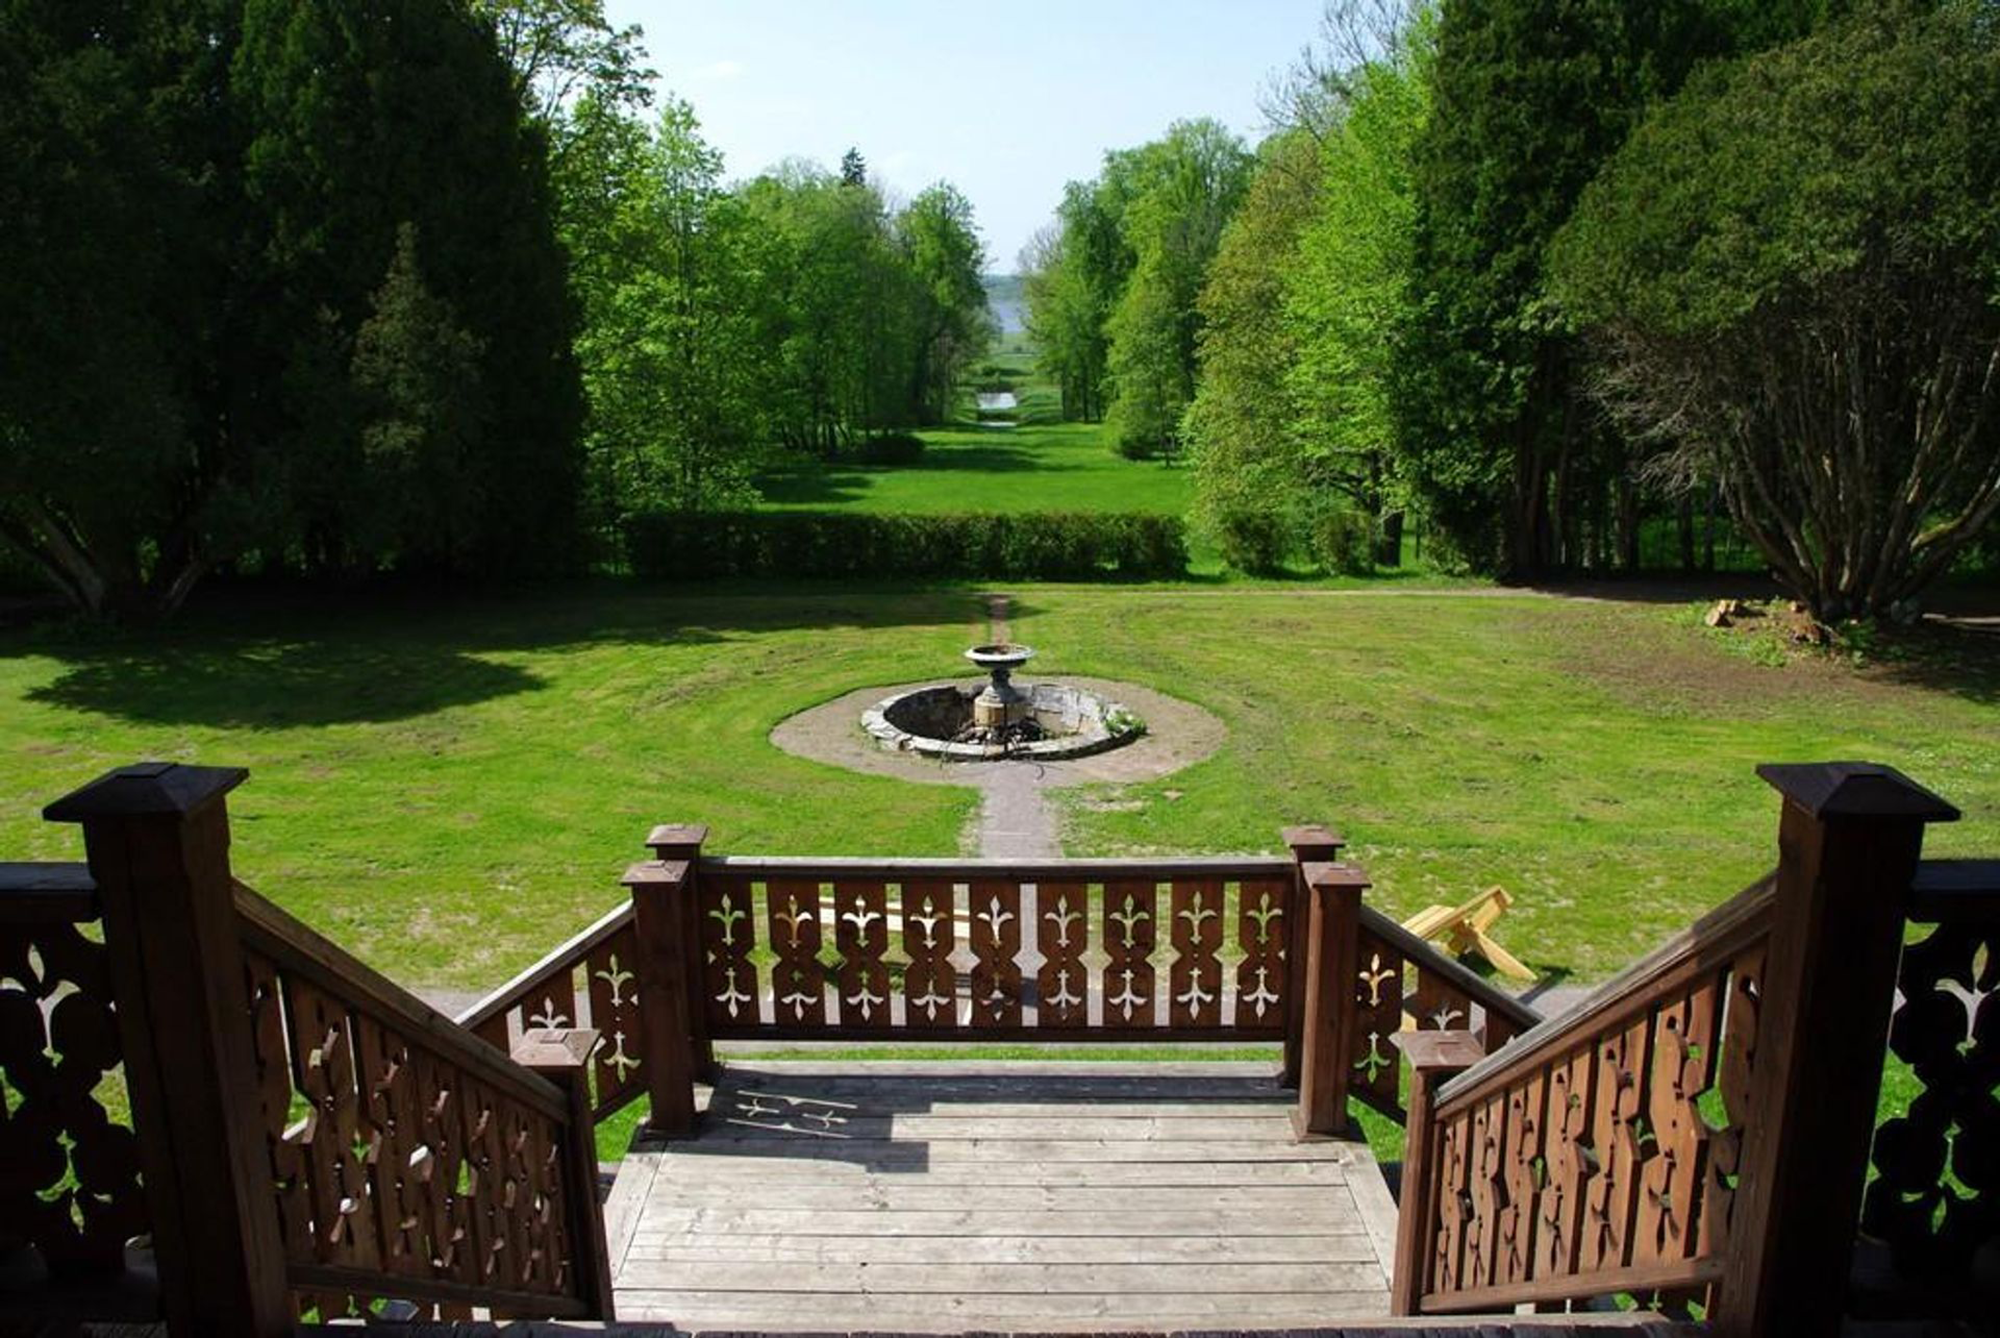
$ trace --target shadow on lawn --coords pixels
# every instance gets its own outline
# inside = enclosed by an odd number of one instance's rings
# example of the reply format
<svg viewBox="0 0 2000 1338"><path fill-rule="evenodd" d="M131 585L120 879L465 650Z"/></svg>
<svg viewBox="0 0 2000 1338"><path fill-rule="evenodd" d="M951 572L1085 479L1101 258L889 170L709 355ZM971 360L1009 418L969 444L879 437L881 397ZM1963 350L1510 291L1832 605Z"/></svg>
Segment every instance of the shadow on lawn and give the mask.
<svg viewBox="0 0 2000 1338"><path fill-rule="evenodd" d="M273 589L213 588L169 627L113 630L58 627L0 641L0 656L31 654L56 659L66 666L57 678L24 694L35 702L142 723L261 729L398 721L547 687L539 673L489 656L604 644L709 645L767 633L830 628L923 628L980 621L984 608L971 592L908 593L846 589L731 593L594 581L468 595L393 587L301 598ZM1034 612L1017 600L1014 618Z"/></svg>

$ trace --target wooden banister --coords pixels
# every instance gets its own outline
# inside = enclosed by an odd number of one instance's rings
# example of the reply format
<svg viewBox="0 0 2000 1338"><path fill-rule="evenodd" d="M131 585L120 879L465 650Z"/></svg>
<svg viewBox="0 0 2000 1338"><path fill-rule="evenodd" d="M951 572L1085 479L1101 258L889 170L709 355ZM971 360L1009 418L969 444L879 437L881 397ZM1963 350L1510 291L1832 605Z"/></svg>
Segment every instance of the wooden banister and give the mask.
<svg viewBox="0 0 2000 1338"><path fill-rule="evenodd" d="M1442 1084L1437 1094L1439 1102L1474 1101L1551 1055L1620 1029L1626 1020L1661 997L1685 985L1691 976L1716 969L1768 934L1777 876L1769 873L1594 990L1568 1011L1532 1026Z"/></svg>
<svg viewBox="0 0 2000 1338"><path fill-rule="evenodd" d="M581 1071L598 1039L594 1033L542 1033L536 1072L520 1065L231 877L226 794L246 777L242 770L148 764L115 771L44 810L51 821L80 821L103 912L104 938L166 1318L174 1332L273 1338L316 1310L323 1321L365 1311L374 1298L417 1299L449 1312L477 1306L526 1316L610 1318L610 1299L597 1204L594 1141ZM39 894L44 907L82 895L72 873Z"/></svg>
<svg viewBox="0 0 2000 1338"><path fill-rule="evenodd" d="M1778 869L1600 988L1573 1011L1532 1028L1456 1073L1435 1062L1413 1093L1392 1297L1398 1313L1472 1311L1572 1302L1615 1292L1705 1294L1712 1324L1723 1334L1835 1332L1860 1195L1895 968L1925 823L1953 818L1957 811L1891 769L1854 763L1759 769L1784 795ZM1959 870L1929 877L1983 899L1985 875Z"/></svg>
<svg viewBox="0 0 2000 1338"><path fill-rule="evenodd" d="M1504 1020L1513 1035L1539 1026L1544 1019L1540 1011L1471 969L1429 941L1410 932L1390 916L1364 903L1360 913L1361 931L1394 947L1408 963L1415 964L1439 983L1450 988L1477 1005L1489 1016Z"/></svg>
<svg viewBox="0 0 2000 1338"><path fill-rule="evenodd" d="M1027 860L984 858L875 858L865 857L702 855L696 863L700 873L759 879L774 877L835 881L845 879L880 878L892 881L933 879L1034 882L1042 880L1100 882L1150 878L1158 882L1184 878L1238 879L1289 876L1293 867L1288 858L1265 856L1174 856Z"/></svg>
<svg viewBox="0 0 2000 1338"><path fill-rule="evenodd" d="M555 1086L484 1043L449 1017L240 882L234 883L234 902L245 947L319 990L336 994L348 1003L374 1014L409 1040L420 1042L477 1080L489 1084L555 1119L568 1117L564 1094Z"/></svg>
<svg viewBox="0 0 2000 1338"><path fill-rule="evenodd" d="M454 1019L458 1025L477 1034L489 1033L497 1022L503 1026L494 1043L504 1048L506 1015L533 1002L534 996L561 981L567 986L573 973L595 950L632 926L633 909L628 901L612 908L589 926L545 954L540 959L460 1013Z"/></svg>

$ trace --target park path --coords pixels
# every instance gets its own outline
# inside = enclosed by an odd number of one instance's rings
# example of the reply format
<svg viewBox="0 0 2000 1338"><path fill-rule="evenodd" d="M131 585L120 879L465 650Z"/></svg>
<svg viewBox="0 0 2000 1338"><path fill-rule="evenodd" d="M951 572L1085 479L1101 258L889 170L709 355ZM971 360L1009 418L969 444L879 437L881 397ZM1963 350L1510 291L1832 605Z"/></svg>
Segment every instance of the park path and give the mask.
<svg viewBox="0 0 2000 1338"><path fill-rule="evenodd" d="M1047 771L1042 765L1026 761L985 763L977 835L977 854L984 858L1041 859L1060 856L1059 822L1046 794ZM985 595L988 615L988 642L998 644L1011 640L1009 617L1011 602L1008 595L997 593Z"/></svg>

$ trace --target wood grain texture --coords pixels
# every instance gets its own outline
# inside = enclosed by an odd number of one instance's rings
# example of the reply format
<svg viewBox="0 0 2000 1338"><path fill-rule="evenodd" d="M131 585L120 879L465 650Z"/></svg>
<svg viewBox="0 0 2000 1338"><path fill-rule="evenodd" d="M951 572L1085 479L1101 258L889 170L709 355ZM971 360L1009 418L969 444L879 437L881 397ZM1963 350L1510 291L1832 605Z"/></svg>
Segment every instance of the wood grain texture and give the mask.
<svg viewBox="0 0 2000 1338"><path fill-rule="evenodd" d="M777 1331L856 1326L913 1331L1247 1327L1387 1313L1386 1254L1394 1210L1365 1144L1294 1141L1289 1099L1268 1068L1250 1066L1108 1067L905 1064L880 1077L855 1065L726 1068L698 1137L643 1156L644 1200L615 1214L616 1296L620 1318L671 1321L680 1326ZM1161 911L1164 895L1134 897L1133 950L1149 940L1138 910Z"/></svg>

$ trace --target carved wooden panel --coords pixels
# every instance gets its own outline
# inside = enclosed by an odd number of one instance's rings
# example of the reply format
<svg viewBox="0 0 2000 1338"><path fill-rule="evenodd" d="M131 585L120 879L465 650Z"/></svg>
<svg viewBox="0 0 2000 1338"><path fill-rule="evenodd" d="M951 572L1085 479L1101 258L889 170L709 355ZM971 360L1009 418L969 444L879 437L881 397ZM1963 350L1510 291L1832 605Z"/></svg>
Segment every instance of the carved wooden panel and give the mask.
<svg viewBox="0 0 2000 1338"><path fill-rule="evenodd" d="M1021 893L1019 884L1005 880L975 880L969 884L970 937L975 962L971 975L970 1021L973 1027L1018 1027L1022 1020L1022 973L1017 959L1022 939Z"/></svg>
<svg viewBox="0 0 2000 1338"><path fill-rule="evenodd" d="M1289 1006L1286 945L1291 929L1285 913L1291 889L1286 881L1245 879L1239 886L1237 941L1244 955L1236 970L1234 1022L1238 1028L1283 1028Z"/></svg>
<svg viewBox="0 0 2000 1338"><path fill-rule="evenodd" d="M703 987L710 1026L715 1029L753 1025L759 1022L761 992L753 956L758 944L753 888L750 880L705 873L697 880L700 935L703 948Z"/></svg>
<svg viewBox="0 0 2000 1338"><path fill-rule="evenodd" d="M834 919L836 944L841 963L836 989L838 1015L843 1025L883 1029L890 1026L890 975L884 958L889 942L886 885L878 880L836 882L834 886Z"/></svg>
<svg viewBox="0 0 2000 1338"><path fill-rule="evenodd" d="M595 1109L601 1115L644 1090L644 1015L639 1005L638 944L636 929L628 926L593 949L585 958L584 966L590 1010L590 1026L600 1033L600 1042L592 1057Z"/></svg>
<svg viewBox="0 0 2000 1338"><path fill-rule="evenodd" d="M772 967L772 990L775 1020L784 1025L823 1026L827 1023L825 972L819 956L822 945L820 910L820 882L816 879L773 879L767 883L768 939L776 959Z"/></svg>
<svg viewBox="0 0 2000 1338"><path fill-rule="evenodd" d="M1045 961L1037 973L1038 1026L1082 1027L1088 1023L1089 972L1083 960L1087 950L1090 919L1087 887L1080 883L1043 882L1037 889L1036 946Z"/></svg>
<svg viewBox="0 0 2000 1338"><path fill-rule="evenodd" d="M1404 1011L1404 963L1400 953L1381 940L1365 933L1361 939L1358 976L1354 984L1354 1001L1357 1014L1355 1033L1358 1051L1353 1063L1350 1092L1379 1110L1398 1114L1401 1110L1399 1094L1401 1064L1390 1038L1401 1028Z"/></svg>
<svg viewBox="0 0 2000 1338"><path fill-rule="evenodd" d="M1743 1129L1754 1114L1745 1107L1761 994L1762 946L1753 943L1721 968L1691 967L1650 987L1650 995L1558 1048L1523 1055L1439 1105L1434 1179L1425 1189L1435 1210L1434 1234L1426 1249L1425 1295L1437 1297L1484 1287L1553 1283L1548 1296L1579 1298L1630 1289L1617 1275L1643 1276L1648 1288L1698 1287L1707 1280L1697 1265L1727 1249L1729 1214ZM1724 1123L1712 1124L1703 1103L1713 1092Z"/></svg>
<svg viewBox="0 0 2000 1338"><path fill-rule="evenodd" d="M1178 879L1170 887L1171 942L1175 953L1169 977L1169 1021L1172 1026L1219 1026L1222 1014L1223 976L1219 955L1223 943L1224 899L1222 883L1214 880Z"/></svg>
<svg viewBox="0 0 2000 1338"><path fill-rule="evenodd" d="M1112 1028L1145 1028L1155 1025L1155 971L1150 959L1157 944L1157 886L1152 880L1107 882L1103 888L1103 939L1108 961L1103 974L1103 1025Z"/></svg>
<svg viewBox="0 0 2000 1338"><path fill-rule="evenodd" d="M1942 1290L1966 1287L2000 1244L2000 1080L2000 924L1972 922L1940 924L1903 952L1899 984L1902 1001L1891 1022L1890 1050L1910 1067L1921 1089L1905 1114L1885 1122L1876 1133L1872 1157L1879 1176L1869 1188L1863 1210L1863 1229L1888 1243L1898 1271Z"/></svg>
<svg viewBox="0 0 2000 1338"><path fill-rule="evenodd" d="M935 880L912 881L902 888L902 911L905 954L911 959L904 976L905 1023L910 1026L949 1027L957 1026L956 975L950 958L957 945L952 883Z"/></svg>
<svg viewBox="0 0 2000 1338"><path fill-rule="evenodd" d="M67 1275L119 1271L126 1239L148 1229L136 1141L129 1126L113 1124L94 1092L106 1074L120 1065L122 1052L105 948L66 920L0 924L0 1117L0 1224L35 1245L53 1271Z"/></svg>
<svg viewBox="0 0 2000 1338"><path fill-rule="evenodd" d="M475 1284L566 1299L577 1295L561 1169L564 1140L575 1133L544 1109L496 1090L420 1039L406 1035L361 1005L279 969L267 956L246 950L245 975L261 1110L284 1251L289 1262L380 1271L389 1295L396 1276ZM302 1290L298 1309L327 1318L366 1313L374 1298Z"/></svg>

